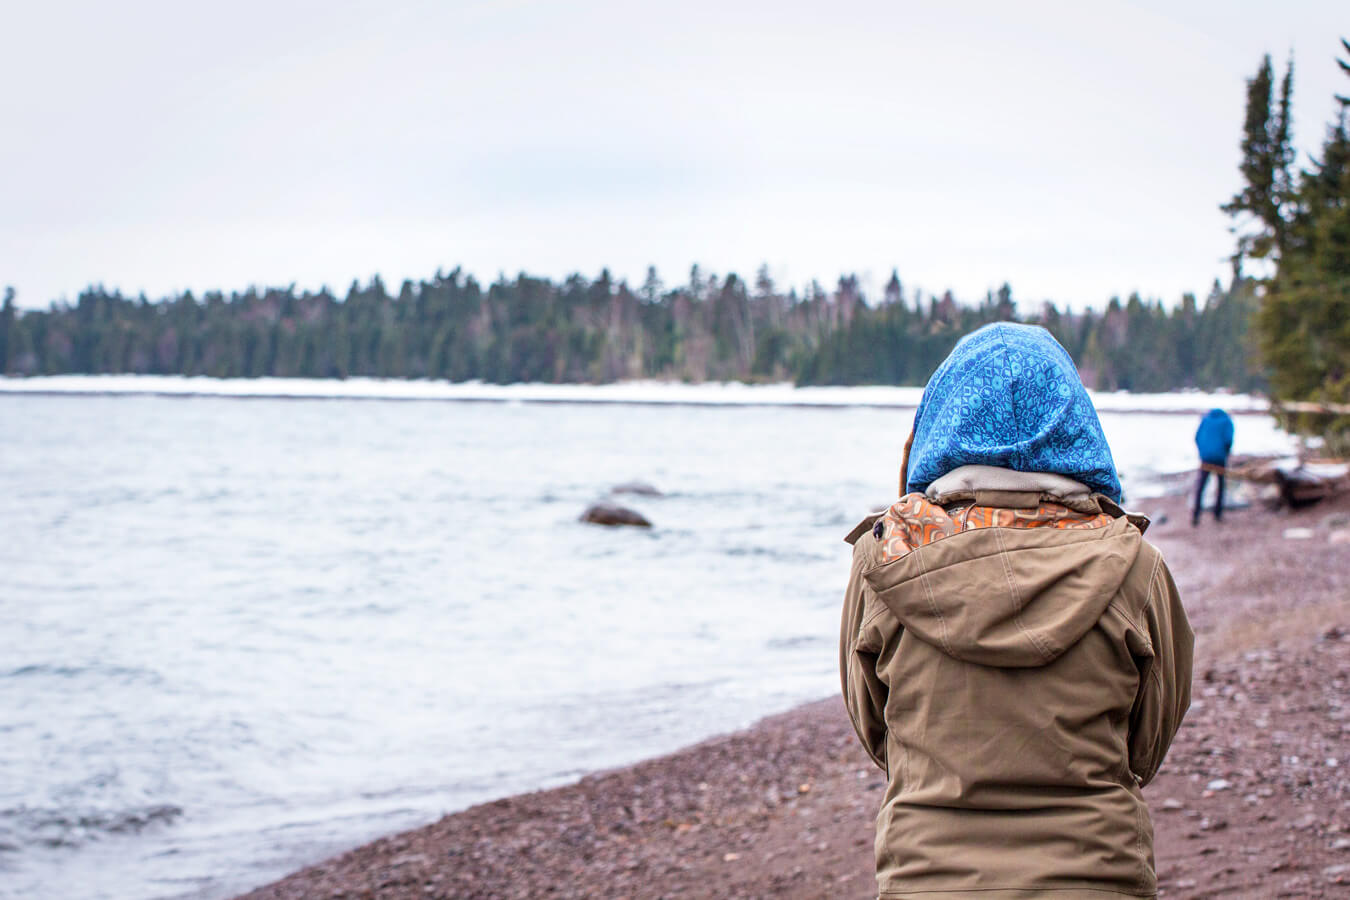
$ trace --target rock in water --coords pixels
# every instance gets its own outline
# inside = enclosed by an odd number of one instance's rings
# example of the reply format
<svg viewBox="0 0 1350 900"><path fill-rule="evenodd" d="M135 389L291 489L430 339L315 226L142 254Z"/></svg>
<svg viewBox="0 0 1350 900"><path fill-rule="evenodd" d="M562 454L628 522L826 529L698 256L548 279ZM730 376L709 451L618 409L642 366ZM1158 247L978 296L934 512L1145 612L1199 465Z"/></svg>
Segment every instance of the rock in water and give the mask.
<svg viewBox="0 0 1350 900"><path fill-rule="evenodd" d="M651 527L652 523L639 513L633 510L613 504L601 503L590 506L581 516L580 521L609 526L626 525L640 527Z"/></svg>
<svg viewBox="0 0 1350 900"><path fill-rule="evenodd" d="M611 490L611 494L631 494L640 496L657 497L663 496L661 492L655 487L648 483L637 481L631 481L614 486Z"/></svg>

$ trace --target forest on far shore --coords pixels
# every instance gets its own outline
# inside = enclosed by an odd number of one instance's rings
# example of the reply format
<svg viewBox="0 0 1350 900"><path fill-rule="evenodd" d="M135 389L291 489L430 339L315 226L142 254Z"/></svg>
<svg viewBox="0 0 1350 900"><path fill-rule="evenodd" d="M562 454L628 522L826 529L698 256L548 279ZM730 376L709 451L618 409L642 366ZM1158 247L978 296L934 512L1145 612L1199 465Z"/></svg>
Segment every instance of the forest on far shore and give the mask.
<svg viewBox="0 0 1350 900"><path fill-rule="evenodd" d="M1247 324L1258 302L1254 282L1237 276L1227 289L1216 282L1203 302L1188 294L1170 310L1157 300L1113 298L1104 310L1069 313L1048 302L1023 310L1007 285L974 303L907 290L894 272L880 297L865 297L855 276L844 276L830 292L814 282L804 293L779 291L763 267L752 285L736 275L704 275L696 265L685 284L667 288L653 269L637 289L604 273L592 280L576 274L560 282L525 275L484 284L459 269L389 291L378 275L365 285L354 282L342 299L326 290L297 293L294 287L177 295L153 302L92 286L73 303L54 303L47 310L19 312L9 290L0 309L0 374L120 373L337 378L360 376L513 382L605 382L626 379L789 381L804 385L923 384L961 336L989 321L1018 321L1044 325L1067 348L1089 386L1107 390L1163 391L1187 387L1261 389L1263 375L1249 344Z"/></svg>

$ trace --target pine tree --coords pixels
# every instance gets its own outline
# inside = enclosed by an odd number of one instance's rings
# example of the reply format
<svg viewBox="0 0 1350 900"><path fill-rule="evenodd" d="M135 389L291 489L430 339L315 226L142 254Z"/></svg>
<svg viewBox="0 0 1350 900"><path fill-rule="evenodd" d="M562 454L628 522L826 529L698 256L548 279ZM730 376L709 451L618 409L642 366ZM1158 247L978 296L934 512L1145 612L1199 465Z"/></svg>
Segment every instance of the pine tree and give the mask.
<svg viewBox="0 0 1350 900"><path fill-rule="evenodd" d="M1262 354L1271 371L1271 390L1276 401L1307 401L1326 404L1350 403L1350 134L1347 129L1350 98L1338 95L1338 117L1329 128L1320 156L1311 169L1300 173L1290 239L1255 320ZM1318 413L1282 416L1286 425L1299 433L1324 437L1331 453L1350 453L1350 416ZM1350 63L1337 59L1342 71L1350 77ZM1350 55L1350 43L1342 40L1343 49Z"/></svg>
<svg viewBox="0 0 1350 900"><path fill-rule="evenodd" d="M5 287L3 305L0 305L0 377L7 373L9 364L9 349L11 341L10 335L14 328L15 313L14 302L15 292L13 287Z"/></svg>
<svg viewBox="0 0 1350 900"><path fill-rule="evenodd" d="M1235 260L1239 265L1244 256L1259 259L1278 258L1285 246L1287 229L1286 208L1290 201L1291 183L1290 169L1294 156L1291 146L1291 111L1293 72L1293 60L1289 60L1282 83L1277 107L1272 110L1273 74L1270 56L1266 54L1255 76L1248 81L1246 115L1241 143L1242 159L1239 167L1245 186L1221 209L1235 219L1234 231L1238 238ZM1243 215L1254 217L1256 230L1247 231Z"/></svg>

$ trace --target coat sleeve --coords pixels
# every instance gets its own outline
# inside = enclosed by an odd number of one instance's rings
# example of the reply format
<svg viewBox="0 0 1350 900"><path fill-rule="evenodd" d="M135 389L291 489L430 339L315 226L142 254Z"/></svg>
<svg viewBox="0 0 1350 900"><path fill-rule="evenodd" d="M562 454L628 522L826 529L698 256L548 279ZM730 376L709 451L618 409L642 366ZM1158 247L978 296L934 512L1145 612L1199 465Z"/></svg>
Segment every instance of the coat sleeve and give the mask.
<svg viewBox="0 0 1350 900"><path fill-rule="evenodd" d="M866 752L879 767L886 769L886 728L884 714L888 690L879 676L877 662L882 650L882 637L875 625L877 601L862 575L869 555L865 549L865 539L855 545L851 574L846 590L842 614L840 641L840 669L843 697L854 728Z"/></svg>
<svg viewBox="0 0 1350 900"><path fill-rule="evenodd" d="M1159 558L1150 588L1149 600L1144 615L1151 656L1142 657L1139 687L1130 721L1129 749L1130 767L1142 786L1152 780L1159 768L1190 704L1192 670L1193 636L1175 584L1164 562Z"/></svg>

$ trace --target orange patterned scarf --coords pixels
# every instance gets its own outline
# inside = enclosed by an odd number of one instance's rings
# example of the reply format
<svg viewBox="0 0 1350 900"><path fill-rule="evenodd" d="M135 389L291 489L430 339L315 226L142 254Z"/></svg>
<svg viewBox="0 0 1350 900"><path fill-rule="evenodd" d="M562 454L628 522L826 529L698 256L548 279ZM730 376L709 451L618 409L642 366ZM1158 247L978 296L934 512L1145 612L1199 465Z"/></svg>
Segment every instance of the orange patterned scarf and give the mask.
<svg viewBox="0 0 1350 900"><path fill-rule="evenodd" d="M1035 509L1017 509L969 505L953 507L950 511L927 500L923 493L905 494L876 521L873 532L881 546L881 563L888 563L904 556L919 547L967 530L987 527L1081 529L1105 527L1115 520L1106 513L1081 513L1055 502L1043 502Z"/></svg>

